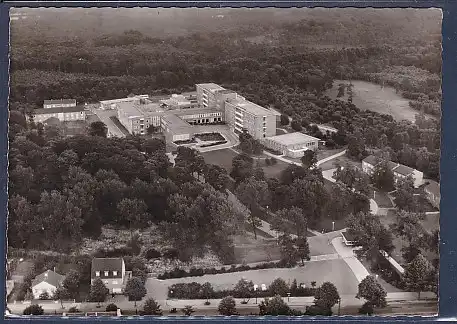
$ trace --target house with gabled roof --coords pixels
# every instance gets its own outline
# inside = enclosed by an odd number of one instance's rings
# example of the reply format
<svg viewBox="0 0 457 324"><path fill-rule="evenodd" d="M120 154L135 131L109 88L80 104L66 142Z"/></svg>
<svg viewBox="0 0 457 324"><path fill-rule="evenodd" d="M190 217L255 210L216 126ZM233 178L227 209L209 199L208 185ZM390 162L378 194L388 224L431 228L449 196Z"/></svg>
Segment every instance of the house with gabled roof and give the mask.
<svg viewBox="0 0 457 324"><path fill-rule="evenodd" d="M394 176L395 184L398 180L410 177L414 180L414 186L417 188L423 184L423 174L422 172L407 166L391 161L387 161L389 169L393 172ZM365 173L370 174L372 173L374 168L377 164L381 162L379 158L373 155L366 157L362 162L362 169Z"/></svg>
<svg viewBox="0 0 457 324"><path fill-rule="evenodd" d="M46 293L51 297L52 297L59 286L64 282L65 276L59 274L51 270L48 270L35 277L33 281L31 286L33 295L35 299L39 299L41 294Z"/></svg>
<svg viewBox="0 0 457 324"><path fill-rule="evenodd" d="M126 284L128 277L126 274L125 265L123 258L92 258L91 273L91 284L97 279L101 279L111 294L122 294Z"/></svg>

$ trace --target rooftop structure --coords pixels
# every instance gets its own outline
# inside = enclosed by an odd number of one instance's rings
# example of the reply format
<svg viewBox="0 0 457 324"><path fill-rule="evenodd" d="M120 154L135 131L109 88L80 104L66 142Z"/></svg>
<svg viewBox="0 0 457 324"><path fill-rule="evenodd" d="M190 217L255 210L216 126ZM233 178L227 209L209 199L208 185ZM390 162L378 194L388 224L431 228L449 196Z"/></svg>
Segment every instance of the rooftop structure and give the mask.
<svg viewBox="0 0 457 324"><path fill-rule="evenodd" d="M262 143L267 147L273 150L280 152L285 155L294 158L298 158L302 157L305 151L310 150L316 151L318 148L319 139L299 132L285 134L268 137L262 140Z"/></svg>
<svg viewBox="0 0 457 324"><path fill-rule="evenodd" d="M276 116L277 112L274 111L263 107L247 100L246 99L236 98L237 99L232 99L226 100L229 102L251 114L258 116L262 115L272 115Z"/></svg>
<svg viewBox="0 0 457 324"><path fill-rule="evenodd" d="M290 133L286 134L273 136L268 138L268 139L273 140L280 144L287 146L296 144L300 144L305 142L314 141L319 141L319 139L302 133L300 132L293 132L295 133Z"/></svg>
<svg viewBox="0 0 457 324"><path fill-rule="evenodd" d="M65 277L51 270L48 270L44 272L35 277L35 278L32 282L32 287L33 287L43 282L45 282L55 287L58 287L60 283L64 280Z"/></svg>
<svg viewBox="0 0 457 324"><path fill-rule="evenodd" d="M197 84L196 86L214 93L215 92L218 90L226 90L226 89L217 84L213 83L204 83L200 84Z"/></svg>
<svg viewBox="0 0 457 324"><path fill-rule="evenodd" d="M43 104L43 108L49 109L50 108L70 107L72 107L76 106L76 100L74 99L53 99L51 100L44 100Z"/></svg>

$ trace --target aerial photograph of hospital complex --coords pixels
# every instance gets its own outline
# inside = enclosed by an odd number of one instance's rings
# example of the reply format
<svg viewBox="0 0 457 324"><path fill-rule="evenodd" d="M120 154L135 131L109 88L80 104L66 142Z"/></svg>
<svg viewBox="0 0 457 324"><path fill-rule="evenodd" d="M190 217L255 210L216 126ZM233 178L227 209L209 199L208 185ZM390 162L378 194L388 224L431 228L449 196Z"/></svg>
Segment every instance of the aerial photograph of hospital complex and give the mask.
<svg viewBox="0 0 457 324"><path fill-rule="evenodd" d="M41 316L80 317L183 316L344 316L436 315L438 311L441 103L441 11L420 9L292 8L285 9L69 8L15 8L10 11L11 46L9 112L7 267L5 317L37 318Z"/></svg>

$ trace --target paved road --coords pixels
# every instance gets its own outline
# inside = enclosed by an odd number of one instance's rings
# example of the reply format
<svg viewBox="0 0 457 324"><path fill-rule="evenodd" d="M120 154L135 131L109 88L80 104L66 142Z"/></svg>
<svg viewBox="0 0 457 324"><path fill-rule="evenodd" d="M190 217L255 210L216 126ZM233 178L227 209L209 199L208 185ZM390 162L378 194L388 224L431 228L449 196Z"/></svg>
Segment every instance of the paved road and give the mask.
<svg viewBox="0 0 457 324"><path fill-rule="evenodd" d="M352 247L349 247L344 244L342 237L337 237L332 240L333 246L337 252L351 269L354 274L359 282L360 282L365 278L370 275L366 268L363 265L357 258Z"/></svg>
<svg viewBox="0 0 457 324"><path fill-rule="evenodd" d="M421 300L417 300L417 293L405 292L400 293L388 293L386 299L389 306L394 306L398 311L395 315L409 314L423 311L425 313L434 312L433 305L436 301L436 297L433 293L427 292L421 293ZM164 299L157 300L163 310L167 312L172 308L182 309L187 305L191 305L200 311L205 310L216 310L221 300L222 299L211 299L211 305L204 305L206 300L199 299L189 300L169 300ZM284 299L293 309L304 309L305 307L313 304L314 297L284 297ZM70 307L75 306L81 311L97 310L104 311L110 300L101 304L100 308L95 308L96 303L86 303L64 304L66 312ZM341 297L341 307L360 307L364 302L364 300L355 298L355 294L344 294L339 296ZM260 298L257 299L253 298L246 304L241 304L242 299L235 299L237 309L250 308L257 311ZM40 303L46 312L62 311L60 303ZM15 305L8 303L8 307L13 314L22 314L22 310L30 304L19 303ZM116 301L116 305L121 309L134 309L134 303L128 301L124 297L124 301ZM145 298L143 301L137 302L137 309L142 309ZM334 313L337 314L338 304L334 308Z"/></svg>

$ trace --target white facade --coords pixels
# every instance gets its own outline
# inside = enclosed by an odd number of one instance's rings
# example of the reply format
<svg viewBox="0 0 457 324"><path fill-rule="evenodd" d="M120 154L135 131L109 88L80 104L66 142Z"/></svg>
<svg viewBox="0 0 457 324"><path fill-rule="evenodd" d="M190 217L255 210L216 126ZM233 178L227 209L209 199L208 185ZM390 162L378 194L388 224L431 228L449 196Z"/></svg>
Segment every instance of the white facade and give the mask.
<svg viewBox="0 0 457 324"><path fill-rule="evenodd" d="M34 122L38 123L39 122L43 122L48 119L52 117L54 117L58 119L62 122L67 121L74 121L83 120L83 122L86 118L86 112L84 111L80 111L76 112L72 112L40 113L34 115Z"/></svg>
<svg viewBox="0 0 457 324"><path fill-rule="evenodd" d="M47 292L50 297L52 297L57 289L58 288L48 283L43 281L43 282L40 283L32 287L32 291L34 298L35 299L39 299L40 295L45 292Z"/></svg>
<svg viewBox="0 0 457 324"><path fill-rule="evenodd" d="M263 139L262 142L265 146L273 150L278 151L287 156L293 158L298 158L302 157L305 151L310 150L316 151L318 148L319 139L304 134L299 132L295 132L297 133L292 133L274 136Z"/></svg>

